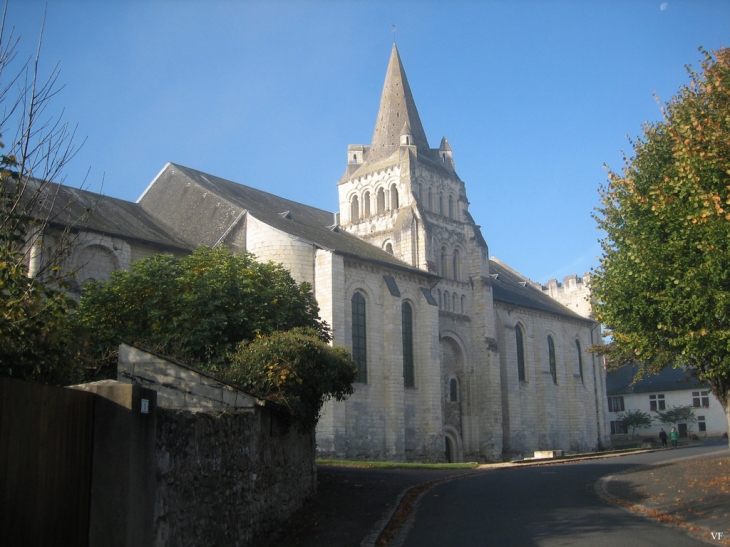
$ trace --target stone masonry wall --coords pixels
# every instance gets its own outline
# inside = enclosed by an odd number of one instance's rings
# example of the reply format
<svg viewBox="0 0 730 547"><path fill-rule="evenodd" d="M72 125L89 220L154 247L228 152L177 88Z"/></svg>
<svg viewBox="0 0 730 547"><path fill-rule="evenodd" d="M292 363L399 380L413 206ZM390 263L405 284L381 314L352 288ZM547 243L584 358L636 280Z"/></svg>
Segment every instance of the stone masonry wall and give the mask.
<svg viewBox="0 0 730 547"><path fill-rule="evenodd" d="M255 544L273 534L316 490L316 468L314 464L314 439L312 434L301 434L295 426L286 428L274 415L258 407L252 412L219 413L166 409L157 409L157 477L154 515L155 547L194 547L206 545L243 547Z"/></svg>
<svg viewBox="0 0 730 547"><path fill-rule="evenodd" d="M590 285L590 274L586 273L580 276L574 274L565 277L562 284L555 279L549 280L546 286L540 287L543 292L581 316L589 318L592 317L592 309Z"/></svg>
<svg viewBox="0 0 730 547"><path fill-rule="evenodd" d="M344 309L333 309L329 316L338 319L333 325L337 343L352 348L352 297L357 290L366 301L367 382L354 384L355 391L345 402L330 401L325 407L317 432L318 451L319 457L400 461L444 461L439 348L438 343L438 308L428 303L421 288L427 287L430 281L417 274L383 270L364 262L346 259L343 266L332 264L333 281L339 283L343 278ZM405 387L403 377L402 303L407 301L413 310L414 362L415 387ZM383 276L387 271L398 287L399 296L390 293Z"/></svg>
<svg viewBox="0 0 730 547"><path fill-rule="evenodd" d="M247 218L246 237L246 250L254 254L259 261L272 261L281 264L290 271L293 279L298 283L307 282L314 285L314 262L315 250L312 243L301 238L296 237L273 228L249 214Z"/></svg>
<svg viewBox="0 0 730 547"><path fill-rule="evenodd" d="M121 344L118 372L119 381L137 384L157 391L156 474L154 513L155 546L180 547L209 545L247 547L272 535L316 490L315 441L313 432L303 434L296 424L286 424L283 413L268 403L184 365L127 345Z"/></svg>

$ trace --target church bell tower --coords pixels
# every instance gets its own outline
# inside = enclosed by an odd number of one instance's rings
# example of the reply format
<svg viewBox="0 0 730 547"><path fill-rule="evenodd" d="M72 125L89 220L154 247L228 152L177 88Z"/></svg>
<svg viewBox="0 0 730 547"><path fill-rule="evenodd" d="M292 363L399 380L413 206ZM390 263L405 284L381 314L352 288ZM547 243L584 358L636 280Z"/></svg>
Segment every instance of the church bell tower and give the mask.
<svg viewBox="0 0 730 547"><path fill-rule="evenodd" d="M390 57L371 145L349 145L347 169L338 184L341 228L387 251L412 266L438 274L446 278L465 280L470 276L488 273L486 244L469 214L465 186L456 173L451 146L444 137L437 149L430 148L397 48L394 43ZM482 248L484 259L477 264L467 264L465 258L470 255L474 244Z"/></svg>

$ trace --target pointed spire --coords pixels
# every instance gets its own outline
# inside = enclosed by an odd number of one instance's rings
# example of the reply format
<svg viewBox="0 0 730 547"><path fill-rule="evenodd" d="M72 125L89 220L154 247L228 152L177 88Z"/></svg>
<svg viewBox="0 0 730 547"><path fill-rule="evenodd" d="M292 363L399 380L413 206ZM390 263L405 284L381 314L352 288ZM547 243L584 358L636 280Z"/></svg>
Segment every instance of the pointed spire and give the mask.
<svg viewBox="0 0 730 547"><path fill-rule="evenodd" d="M399 147L401 132L406 124L410 127L410 134L412 138L412 144L417 146L420 152L427 154L429 150L429 146L401 61L396 45L394 44L392 50L381 99L379 110L369 154L367 159L369 163L380 161L390 156Z"/></svg>

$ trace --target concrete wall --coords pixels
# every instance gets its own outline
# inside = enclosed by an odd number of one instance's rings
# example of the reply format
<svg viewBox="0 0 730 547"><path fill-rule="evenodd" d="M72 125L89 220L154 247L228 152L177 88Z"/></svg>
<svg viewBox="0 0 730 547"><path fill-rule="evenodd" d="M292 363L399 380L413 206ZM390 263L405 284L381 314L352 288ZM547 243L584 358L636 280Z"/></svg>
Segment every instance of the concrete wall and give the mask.
<svg viewBox="0 0 730 547"><path fill-rule="evenodd" d="M259 400L254 397L201 372L173 360L164 358L126 344L121 344L119 348L118 371L118 381L128 383L132 383L153 389L157 392L158 405L163 408L176 408L190 410L225 411L252 410Z"/></svg>

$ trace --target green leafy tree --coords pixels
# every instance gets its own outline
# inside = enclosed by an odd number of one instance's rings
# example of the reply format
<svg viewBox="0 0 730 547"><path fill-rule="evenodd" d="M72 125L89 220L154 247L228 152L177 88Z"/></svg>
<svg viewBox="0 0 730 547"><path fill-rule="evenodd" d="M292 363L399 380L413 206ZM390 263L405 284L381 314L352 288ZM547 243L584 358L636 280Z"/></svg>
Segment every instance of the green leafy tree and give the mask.
<svg viewBox="0 0 730 547"><path fill-rule="evenodd" d="M607 233L602 242L603 256L592 278L593 295L597 303L596 318L607 327L612 342L598 350L606 354L612 367L634 361L643 363L642 373L650 373L666 367L687 366L695 376L707 382L723 405L730 426L730 201L730 49L721 49L713 54L705 52L701 73L688 68L690 81L663 109L663 121L643 126L643 137L633 143L633 157L626 159L622 174L609 171L607 184L600 188L601 202L596 215L599 227Z"/></svg>
<svg viewBox="0 0 730 547"><path fill-rule="evenodd" d="M276 332L247 344L240 344L231 361L231 367L224 372L224 377L246 390L263 397L272 399L288 407L306 429L313 429L319 418L321 409L325 401L332 398L339 401L343 400L353 393L353 383L356 377L356 366L348 350L341 347L332 347L323 342L315 330L298 328L287 332Z"/></svg>
<svg viewBox="0 0 730 547"><path fill-rule="evenodd" d="M58 67L54 68L46 80L39 76L40 41L34 58L22 63L16 59L19 40L5 29L6 4L0 24L0 137L7 137L8 147L0 141L0 273L0 374L17 378L55 384L71 383L81 379L80 370L73 359L72 342L68 313L75 305L66 291L71 274L62 270L61 264L71 250L74 237L70 229L55 229L55 244L52 249L43 247L41 235L51 226L60 209L55 202L60 186L49 181L63 178L63 169L79 148L74 143L74 131L58 118L47 114L47 108L59 89L57 85ZM77 221L77 226L83 225L85 213Z"/></svg>
<svg viewBox="0 0 730 547"><path fill-rule="evenodd" d="M655 412L657 421L666 425L670 425L682 423L694 424L698 421L695 415L695 409L691 406L674 406L670 409L663 410L656 410Z"/></svg>
<svg viewBox="0 0 730 547"><path fill-rule="evenodd" d="M631 435L634 436L636 428L646 428L650 427L652 423L652 419L649 414L638 409L627 411L618 415L618 419L626 429L631 428Z"/></svg>
<svg viewBox="0 0 730 547"><path fill-rule="evenodd" d="M99 281L86 284L75 317L78 338L84 340L84 353L91 356L97 367L93 376L113 376L116 364L116 348L121 341L139 345L211 371L223 370L229 364L229 357L241 342L246 343L277 331L285 331L297 327L309 327L325 342L329 341L329 328L318 318L318 308L309 284L297 285L287 270L277 264L256 262L251 254L235 255L223 247L216 248L200 247L191 255L181 258L165 255L154 255L133 264L130 271L114 271L108 281Z"/></svg>

